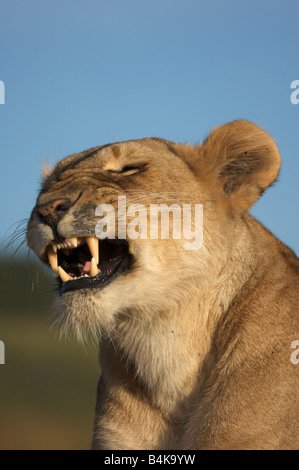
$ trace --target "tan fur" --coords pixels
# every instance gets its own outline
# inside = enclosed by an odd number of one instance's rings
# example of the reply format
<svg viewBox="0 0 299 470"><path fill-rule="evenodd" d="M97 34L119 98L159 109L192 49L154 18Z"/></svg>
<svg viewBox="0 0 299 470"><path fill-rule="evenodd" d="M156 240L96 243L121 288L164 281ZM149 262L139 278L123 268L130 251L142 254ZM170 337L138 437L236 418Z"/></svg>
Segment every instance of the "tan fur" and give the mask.
<svg viewBox="0 0 299 470"><path fill-rule="evenodd" d="M53 170L53 169L50 164L49 164L45 161L44 160L42 164L41 175L42 179L45 179L50 176Z"/></svg>
<svg viewBox="0 0 299 470"><path fill-rule="evenodd" d="M44 185L37 202L41 204L57 198L68 197L74 204L57 225L62 237L93 235L96 222L94 207L103 202L114 204L118 195L126 194L128 203L204 204L204 241L201 250L185 251L184 240L129 240L130 251L135 259L134 269L118 278L101 290L71 291L57 298L57 308L64 317L66 328L73 328L79 336L84 336L87 330L100 337L100 360L102 372L98 390L93 449L295 449L299 447L298 408L298 381L299 367L291 363L291 342L299 338L298 323L299 292L298 287L299 264L296 255L246 212L275 179L279 171L280 159L276 145L268 134L248 121L236 121L213 130L201 146L182 145L158 139L145 139L96 148L67 158L58 163ZM33 212L28 228L28 245L46 262L45 249L53 238L50 227L42 225ZM110 171L136 163L145 165L144 171L126 177Z"/></svg>

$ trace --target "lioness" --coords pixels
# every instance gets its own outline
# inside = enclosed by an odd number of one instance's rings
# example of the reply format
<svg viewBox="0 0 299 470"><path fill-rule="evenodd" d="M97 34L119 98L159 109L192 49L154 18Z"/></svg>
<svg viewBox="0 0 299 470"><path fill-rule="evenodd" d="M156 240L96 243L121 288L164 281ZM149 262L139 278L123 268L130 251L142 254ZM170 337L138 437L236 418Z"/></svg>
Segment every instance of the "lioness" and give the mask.
<svg viewBox="0 0 299 470"><path fill-rule="evenodd" d="M81 336L87 329L99 337L102 374L99 382L93 442L93 449L293 449L299 448L298 405L299 368L290 361L292 341L299 339L298 322L299 291L298 286L299 262L294 253L246 212L277 177L280 166L279 152L271 136L252 123L238 120L214 129L202 145L191 146L153 138L110 144L72 155L60 161L45 179L29 222L27 236L29 246L45 264L50 264L58 279L57 307L67 323ZM126 204L141 204L147 208L152 204L203 205L203 240L199 249L185 249L185 237L172 237L171 216L169 237L119 237L124 225L116 221L116 236L100 240L94 236L99 219L95 209L104 202L117 210L119 196L126 196Z"/></svg>

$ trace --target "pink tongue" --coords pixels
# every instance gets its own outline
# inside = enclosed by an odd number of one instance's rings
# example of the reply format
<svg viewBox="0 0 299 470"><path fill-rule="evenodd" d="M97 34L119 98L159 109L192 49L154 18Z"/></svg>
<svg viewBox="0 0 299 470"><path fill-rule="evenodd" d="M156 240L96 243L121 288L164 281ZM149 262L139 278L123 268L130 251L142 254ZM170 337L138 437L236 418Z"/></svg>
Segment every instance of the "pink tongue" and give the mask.
<svg viewBox="0 0 299 470"><path fill-rule="evenodd" d="M91 263L90 261L87 261L84 266L82 273L83 275L88 274L89 276L90 271Z"/></svg>

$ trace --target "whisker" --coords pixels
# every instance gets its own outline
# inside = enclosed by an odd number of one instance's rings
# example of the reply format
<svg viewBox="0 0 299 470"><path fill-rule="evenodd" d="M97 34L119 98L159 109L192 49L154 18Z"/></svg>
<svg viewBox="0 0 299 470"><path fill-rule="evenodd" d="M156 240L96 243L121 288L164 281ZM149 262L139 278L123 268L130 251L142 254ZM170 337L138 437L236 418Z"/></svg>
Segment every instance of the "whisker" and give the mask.
<svg viewBox="0 0 299 470"><path fill-rule="evenodd" d="M3 243L3 247L0 251L0 255L3 255L5 251L6 251L13 245L21 239L23 240L21 242L15 250L12 256L13 257L26 242L26 241L25 237L27 228L28 220L29 219L25 218L15 223L10 226L6 233L12 230L13 226L15 228L12 233L6 236L5 237L2 243Z"/></svg>

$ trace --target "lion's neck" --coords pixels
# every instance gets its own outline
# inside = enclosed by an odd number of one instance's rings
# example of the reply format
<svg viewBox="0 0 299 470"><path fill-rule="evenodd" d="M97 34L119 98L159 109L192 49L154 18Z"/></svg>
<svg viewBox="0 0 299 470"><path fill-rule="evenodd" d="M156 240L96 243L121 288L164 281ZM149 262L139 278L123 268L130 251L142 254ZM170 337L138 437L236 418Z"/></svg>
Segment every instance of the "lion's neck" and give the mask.
<svg viewBox="0 0 299 470"><path fill-rule="evenodd" d="M113 368L112 376L119 378L122 382L134 383L145 392L149 400L167 416L185 409L192 400L193 392L200 389L216 358L215 332L218 324L224 316L236 294L247 280L252 272L255 262L248 248L249 238L247 228L238 229L238 234L233 245L228 250L222 264L216 267L209 280L208 274L203 285L190 288L187 302L175 308L148 313L130 310L119 317L119 321L103 342L101 351L103 356L102 365L104 371Z"/></svg>
<svg viewBox="0 0 299 470"><path fill-rule="evenodd" d="M112 354L114 363L117 367L112 366L111 375L117 375L122 382L127 379L130 384L134 383L137 388L141 387L150 401L166 415L171 414L179 404L183 403L191 394L200 369L202 368L210 347L210 338L208 333L207 320L208 312L203 312L203 305L201 310L202 318L198 318L195 312L199 313L197 302L193 301L181 311L160 312L159 318L151 322L138 319L127 322L116 328L104 341L101 348L101 357L104 353L110 360L102 360L102 368L111 369ZM128 312L128 315L136 316L136 312Z"/></svg>

